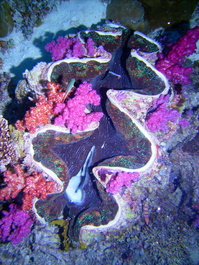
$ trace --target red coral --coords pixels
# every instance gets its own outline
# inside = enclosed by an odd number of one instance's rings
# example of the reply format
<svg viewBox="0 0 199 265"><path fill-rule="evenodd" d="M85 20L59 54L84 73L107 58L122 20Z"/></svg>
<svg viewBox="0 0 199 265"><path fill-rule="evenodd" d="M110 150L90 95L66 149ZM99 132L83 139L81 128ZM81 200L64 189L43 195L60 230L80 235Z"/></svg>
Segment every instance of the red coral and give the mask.
<svg viewBox="0 0 199 265"><path fill-rule="evenodd" d="M31 133L34 133L39 125L44 125L50 122L50 120L53 114L54 114L53 109L56 103L59 103L64 101L66 94L66 93L62 91L60 85L52 82L48 82L47 85L47 89L46 96L42 95L39 95L37 101L36 106L32 107L27 111L23 120L18 120L15 124L18 130L27 130Z"/></svg>
<svg viewBox="0 0 199 265"><path fill-rule="evenodd" d="M23 196L23 202L22 209L26 211L32 208L33 206L33 202L34 196L30 194L26 194L26 192Z"/></svg>
<svg viewBox="0 0 199 265"><path fill-rule="evenodd" d="M4 200L5 199L7 200L11 198L15 198L20 191L22 191L25 185L25 180L24 173L20 165L18 163L15 167L15 173L12 173L12 172L8 170L9 171L4 172L4 182L9 185L4 188L0 190L0 200Z"/></svg>
<svg viewBox="0 0 199 265"><path fill-rule="evenodd" d="M55 188L54 187L54 182L52 181L45 182L47 181L43 178L42 179L42 174L35 172L33 172L32 175L27 177L26 180L26 185L24 189L23 188L24 193L23 204L22 209L25 210L32 208L33 201L34 197L43 199L46 198L47 194L53 192Z"/></svg>
<svg viewBox="0 0 199 265"><path fill-rule="evenodd" d="M18 130L23 130L27 129L30 133L34 133L35 132L38 125L43 125L47 124L50 120L50 116L53 112L53 106L51 101L47 101L47 100L44 95L40 95L38 98L38 100L35 107L32 107L26 112L24 120L20 121L19 119L15 124Z"/></svg>
<svg viewBox="0 0 199 265"><path fill-rule="evenodd" d="M52 102L53 103L60 103L64 101L66 96L66 93L62 91L62 87L61 89L60 84L57 84L53 82L48 82L47 85L47 89L48 89L46 94L48 99L48 101Z"/></svg>
<svg viewBox="0 0 199 265"><path fill-rule="evenodd" d="M7 185L6 187L0 190L0 200L8 199L16 197L20 191L24 191L23 200L23 204L22 208L23 210L27 210L31 208L33 203L33 198L38 198L45 199L48 193L52 193L55 189L54 182L52 181L47 181L43 178L41 173L35 172L34 172L30 175L24 172L20 165L19 164L15 166L15 173L14 173L9 170L4 173L4 180Z"/></svg>

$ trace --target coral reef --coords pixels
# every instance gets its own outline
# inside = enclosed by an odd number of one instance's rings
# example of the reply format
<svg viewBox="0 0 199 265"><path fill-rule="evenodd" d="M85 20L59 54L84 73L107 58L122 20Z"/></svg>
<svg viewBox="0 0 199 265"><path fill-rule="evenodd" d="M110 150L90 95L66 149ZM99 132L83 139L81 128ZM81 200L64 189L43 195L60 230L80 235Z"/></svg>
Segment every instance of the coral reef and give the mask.
<svg viewBox="0 0 199 265"><path fill-rule="evenodd" d="M144 9L140 1L134 0L124 0L122 6L120 1L118 0L112 0L110 4L107 7L106 19L116 21L120 23L125 26L134 30L140 30L144 32L148 31L148 24L144 17L145 14Z"/></svg>
<svg viewBox="0 0 199 265"><path fill-rule="evenodd" d="M39 26L42 22L43 18L58 4L61 2L56 0L48 1L44 1L42 2L38 0L30 1L22 1L18 0L16 1L10 0L8 1L2 1L1 6L2 4L1 11L2 26L1 31L1 37L7 36L11 31L13 27L13 26L18 30L22 31L25 37L29 37L32 33L35 26Z"/></svg>
<svg viewBox="0 0 199 265"><path fill-rule="evenodd" d="M4 37L8 35L12 30L14 25L14 20L13 22L12 14L11 16L13 10L12 9L6 1L1 1L0 12L0 25L1 23L0 37Z"/></svg>
<svg viewBox="0 0 199 265"><path fill-rule="evenodd" d="M25 115L24 120L20 121L19 119L15 124L18 130L26 130L26 128L29 132L33 133L36 131L36 127L40 125L44 125L50 121L50 116L53 112L52 111L52 104L46 100L44 96L40 95L42 96L39 96L35 107L31 107L29 111L27 111Z"/></svg>
<svg viewBox="0 0 199 265"><path fill-rule="evenodd" d="M97 94L95 90L92 90L92 85L87 83L88 82L83 82L77 89L75 93L73 98L68 100L66 103L57 103L54 109L54 113L60 114L55 118L54 123L56 125L64 125L71 130L71 131L74 135L77 131L85 131L88 127L90 123L97 122L102 118L103 114L102 112L89 112L89 109L86 108L87 105L91 105L98 106L100 103L100 98Z"/></svg>
<svg viewBox="0 0 199 265"><path fill-rule="evenodd" d="M46 90L46 95L39 95L36 100L36 106L32 107L27 111L23 120L18 120L15 124L18 130L27 130L31 133L35 132L37 127L49 123L53 115L54 114L55 114L53 110L55 106L55 104L63 102L66 96L66 93L62 91L62 90L59 84L55 84L52 82L48 82L46 87L47 91Z"/></svg>
<svg viewBox="0 0 199 265"><path fill-rule="evenodd" d="M127 88L133 90L126 93L135 95L140 94L141 101L150 98L145 109L145 115L150 104L154 98L158 98L160 94L168 92L168 83L164 76L156 70L153 66L140 56L134 53L128 55L129 74L133 74L135 60L140 72L135 74L138 86L142 88L142 92L138 91L134 92L135 82L130 83L128 77L120 65L123 54L123 50L114 45L111 52L109 45L109 54L115 53L112 60L105 58L109 66L98 72L98 65L104 58L78 59L74 58L60 60L53 63L45 69L48 81L57 83L62 80L69 85L69 80L78 79L81 84L65 101L55 105L53 111L60 115L54 119L57 127L47 126L36 133L32 139L31 153L36 164L53 177L55 181L64 185L64 191L59 194L53 194L42 200L38 200L35 205L36 213L48 222L61 218L64 211L65 218L69 218L69 226L68 233L70 241L78 241L78 238L86 242L89 229L93 231L103 229L107 230L109 226L118 226L124 224L130 205L125 206L124 199L120 196L123 186L131 186L133 181L137 181L140 172L156 167L155 162L159 153L152 137L145 129L143 124L139 123L129 110L126 110L126 106L131 104L131 96L124 107L119 95L115 96L110 89L112 87L123 91ZM142 38L146 45L140 45L140 52L153 52L159 48L153 41L141 34L136 33L135 38L141 39L136 44L142 43ZM91 128L87 132L87 126L92 120L88 122L83 118L95 113L88 113L92 109L100 113L100 120L98 125ZM127 43L131 32L124 29L123 43ZM93 185L90 168L100 184ZM109 43L107 34L100 33L100 38ZM93 42L96 36L93 31L87 33L87 37L94 36ZM116 195L109 194L103 190L103 186ZM72 133L60 126L65 125L70 129ZM89 70L80 71L82 66ZM146 84L146 74L150 83ZM123 170L127 173L117 174ZM92 80L90 84L84 80ZM108 36L112 37L109 31ZM88 109L85 114L85 107ZM63 210L66 205L67 210ZM82 32L81 36L85 36Z"/></svg>
<svg viewBox="0 0 199 265"><path fill-rule="evenodd" d="M102 45L98 47L95 46L93 41L92 38L88 38L85 44L82 39L78 36L73 38L64 37L60 36L56 41L53 41L49 43L45 46L45 49L52 54L52 60L55 61L66 58L76 57L74 58L91 57L95 57L100 56L105 54L105 51Z"/></svg>
<svg viewBox="0 0 199 265"><path fill-rule="evenodd" d="M33 172L32 172L30 176L29 174L25 173L21 166L18 163L14 168L14 174L12 171L8 170L3 174L4 176L4 181L7 185L7 186L1 189L0 192L0 200L8 200L11 198L15 198L22 190L23 192L23 196L22 200L23 202L22 209L24 210L28 210L32 208L33 206L33 200L36 198L42 198L42 199L46 198L47 194L52 192L55 191L55 183L52 181L47 181L43 178L41 173Z"/></svg>
<svg viewBox="0 0 199 265"><path fill-rule="evenodd" d="M18 130L27 130L31 133L35 132L37 127L48 124L53 117L53 116L58 115L54 120L54 125L64 125L68 128L74 133L78 130L84 131L90 125L88 124L99 122L103 114L99 112L92 112L86 107L87 105L91 106L92 105L96 106L100 104L100 98L96 91L92 90L92 85L85 82L78 87L74 95L74 97L68 100L64 103L67 97L66 92L63 92L59 84L56 84L52 82L47 82L47 88L46 95L39 95L36 101L36 105L32 107L27 111L23 120L18 120L15 124Z"/></svg>
<svg viewBox="0 0 199 265"><path fill-rule="evenodd" d="M11 77L9 73L7 73L3 72L5 73L0 73L0 115L3 115L3 112L5 108L9 103L12 100L9 98L8 91L8 87L11 80Z"/></svg>
<svg viewBox="0 0 199 265"><path fill-rule="evenodd" d="M152 260L152 264L180 264L178 265L185 264L183 265L189 264L193 264L189 256L187 237L189 234L193 234L193 230L185 223L173 220L159 216L152 227L150 225L143 228L141 237L142 237L144 241L143 246L144 251L147 257ZM192 247L197 247L192 244Z"/></svg>
<svg viewBox="0 0 199 265"><path fill-rule="evenodd" d="M15 146L16 143L11 139L9 131L8 124L7 120L0 116L0 172L5 171L6 167L5 167L6 165L15 163L17 160L17 156Z"/></svg>
<svg viewBox="0 0 199 265"><path fill-rule="evenodd" d="M9 212L5 211L3 211L3 213L4 217L0 220L0 236L3 242L6 241L11 241L13 245L20 243L23 239L25 237L30 233L32 224L33 224L33 221L27 212L19 209L17 205L11 203L9 207L10 211Z"/></svg>
<svg viewBox="0 0 199 265"><path fill-rule="evenodd" d="M3 211L13 201L22 207L18 209L12 203L10 208L21 211L21 215L31 213L37 221L29 235L22 241L18 240L11 242L18 245L5 244L1 245L1 262L20 264L34 263L39 265L41 260L48 259L48 263L71 263L106 264L173 264L197 264L198 260L197 250L198 246L197 223L199 208L198 192L199 188L198 173L198 92L188 84L184 86L184 79L179 80L181 90L173 89L164 75L159 72L153 65L160 50L160 45L143 34L120 27L112 28L108 22L98 30L81 31L77 36L84 40L83 46L87 49L82 58L71 57L67 58L65 46L68 39L61 37L57 43L51 43L51 48L57 50L63 44L60 60L49 63L40 63L32 70L25 70L26 86L16 92L20 101L32 91L33 106L27 111L22 121L18 121L16 125L24 139L24 156L20 157L20 164L5 165L4 182L0 191L1 206ZM12 240L9 234L24 233L13 221L8 232L2 223L2 240ZM103 56L88 58L100 44L103 46ZM195 261L191 251L196 251ZM82 47L77 41L77 50ZM6 213L0 222L10 213ZM65 250L70 252L61 252L60 249ZM99 114L96 121L95 113Z"/></svg>
<svg viewBox="0 0 199 265"><path fill-rule="evenodd" d="M134 182L139 178L139 173L135 173L119 172L119 173L114 176L114 174L111 178L107 185L106 190L109 192L114 194L119 192L121 190L122 186L127 186L127 187L131 185L131 181Z"/></svg>
<svg viewBox="0 0 199 265"><path fill-rule="evenodd" d="M179 83L182 84L186 84L190 83L190 77L189 77L192 72L192 68L190 67L184 67L183 64L184 60L185 62L185 57L187 57L192 54L193 54L197 47L196 46L196 42L198 41L199 35L199 27L195 27L195 28L188 30L186 34L178 40L171 46L170 50L166 55L160 54L160 59L157 61L156 66L157 69L166 75L169 80L170 80L175 84Z"/></svg>
<svg viewBox="0 0 199 265"><path fill-rule="evenodd" d="M117 30L100 33L92 30L80 33L81 38L85 38L93 47L98 47L99 36L109 54L114 54L111 61L111 55L100 58L65 58L47 65L39 64L31 71L26 71L24 75L36 95L36 106L31 108L26 114L23 121L18 121L16 125L18 129L23 129L35 134L31 138L31 156L36 164L53 177L55 181L63 186L63 192L49 195L45 198L35 195L40 198L36 203L34 208L39 216L48 222L61 218L64 210L64 217L69 218L68 233L69 239L75 243L80 237L83 242L87 240L87 234L89 230L106 229L110 226L125 224L131 202L124 190L137 183L147 169L153 174L157 168L156 160L160 153L151 134L145 128L147 113L154 101L153 109L163 105L168 97L160 96L168 93L168 80L160 73L146 60L151 53L157 53L160 47L157 43L137 32L129 39L131 32L124 29L122 34ZM130 82L121 64L121 58L123 51L119 45L126 42L133 50L127 57L127 69L131 78ZM60 37L58 42L49 43L50 48L57 50L59 45L67 46L68 39ZM132 108L142 105L142 112L138 118ZM97 179L101 184L92 184L92 176L90 172L90 168ZM29 200L30 193L23 187L24 201ZM47 86L41 87L40 79L48 79ZM179 113L174 109L165 122L171 121L174 113ZM111 46L109 42L118 40L115 46ZM92 121L98 122L93 126L89 127ZM148 224L149 220L145 212L145 219ZM43 126L54 122L54 126ZM75 83L74 78L78 80L79 86ZM35 72L36 80L31 77ZM121 195L124 191L125 200ZM87 70L82 72L82 66ZM118 90L109 90L113 87ZM71 93L71 80L73 88ZM133 218L137 219L137 213ZM138 48L139 54L135 53ZM104 185L106 192L102 189ZM107 191L115 195L108 194Z"/></svg>
<svg viewBox="0 0 199 265"><path fill-rule="evenodd" d="M177 122L177 121L181 115L177 110L168 107L169 103L168 105L169 96L161 96L153 102L153 107L155 110L150 112L147 116L146 124L147 126L151 132L154 132L159 130L164 132L168 132L169 127L168 126L168 122L178 123ZM186 126L185 121L181 120L181 122L182 126Z"/></svg>

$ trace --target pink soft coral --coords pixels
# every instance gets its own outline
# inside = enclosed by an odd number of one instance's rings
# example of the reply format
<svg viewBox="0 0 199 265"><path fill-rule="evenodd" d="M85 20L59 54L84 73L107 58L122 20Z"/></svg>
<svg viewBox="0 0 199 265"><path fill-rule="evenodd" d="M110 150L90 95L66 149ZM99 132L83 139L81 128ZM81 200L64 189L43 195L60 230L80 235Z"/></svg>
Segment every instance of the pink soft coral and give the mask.
<svg viewBox="0 0 199 265"><path fill-rule="evenodd" d="M54 61L59 60L66 57L66 55L68 51L73 44L73 40L71 37L71 39L60 36L56 41L52 41L45 46L45 49L51 53L52 55L52 60Z"/></svg>
<svg viewBox="0 0 199 265"><path fill-rule="evenodd" d="M178 41L175 42L171 48L171 49L166 55L160 54L159 59L156 64L156 68L167 76L167 78L173 82L175 84L179 83L182 84L186 84L190 83L190 77L189 77L192 72L192 68L190 67L183 67L181 63L185 60L185 57L191 55L196 49L196 42L198 41L199 37L199 27L195 27L195 28L188 30L185 36L181 37Z"/></svg>
<svg viewBox="0 0 199 265"><path fill-rule="evenodd" d="M104 114L101 112L94 112L86 113L87 108L86 107L87 103L92 105L97 106L100 104L100 97L96 92L95 90L92 90L92 85L86 82L83 82L77 89L73 98L68 100L66 103L58 103L54 109L54 113L58 113L59 114L55 119L54 124L57 125L64 125L71 130L72 134L77 132L77 130L83 131L88 128L89 124L92 122L98 122Z"/></svg>
<svg viewBox="0 0 199 265"><path fill-rule="evenodd" d="M52 60L54 61L66 58L76 57L74 58L90 57L94 57L102 55L106 54L105 53L103 46L96 47L94 41L90 38L87 39L86 43L83 42L79 37L79 36L72 38L62 37L60 36L55 42L54 40L46 45L45 48L48 51L52 54Z"/></svg>
<svg viewBox="0 0 199 265"><path fill-rule="evenodd" d="M146 124L149 129L151 132L158 131L162 131L167 132L169 128L168 125L168 123L169 121L176 122L181 115L177 110L169 108L167 105L168 100L168 96L161 95L160 98L154 101L153 105L155 109L153 112L149 113L147 117Z"/></svg>
<svg viewBox="0 0 199 265"><path fill-rule="evenodd" d="M128 187L130 186L132 181L135 182L139 177L140 176L139 173L135 172L131 173L132 172L118 172L117 174L113 175L108 183L106 188L107 192L109 192L115 194L119 192L123 186L127 186Z"/></svg>

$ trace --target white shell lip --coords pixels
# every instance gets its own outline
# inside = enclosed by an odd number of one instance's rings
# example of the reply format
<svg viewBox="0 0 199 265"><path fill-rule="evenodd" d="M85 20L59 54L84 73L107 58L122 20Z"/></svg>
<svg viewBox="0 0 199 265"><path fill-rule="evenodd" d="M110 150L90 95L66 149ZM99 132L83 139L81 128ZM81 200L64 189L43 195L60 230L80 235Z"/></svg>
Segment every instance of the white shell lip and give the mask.
<svg viewBox="0 0 199 265"><path fill-rule="evenodd" d="M135 30L134 35L138 35L142 37L152 43L156 45L160 51L162 49L161 45L156 41L153 39L147 36L141 32L140 31L136 31Z"/></svg>
<svg viewBox="0 0 199 265"><path fill-rule="evenodd" d="M117 93L117 91L110 88L107 92L107 96L111 103L116 106L119 110L129 116L132 121L138 128L149 141L151 145L151 156L147 163L142 167L138 168L130 169L122 167L97 166L92 170L95 176L101 184L102 184L105 188L111 177L111 174L104 182L100 180L99 171L101 169L107 169L108 172L112 172L110 171L117 172L123 171L130 172L136 172L140 173L150 169L153 165L158 156L158 152L157 143L155 139L151 133L145 129L145 127L137 120L130 115L128 111L119 104L118 100L116 100L114 96L114 92ZM153 71L158 75L163 82L165 87L161 93L154 95L147 95L141 94L131 91L128 92L137 97L141 99L151 98L152 99L159 98L160 95L165 95L169 92L170 86L168 81L166 77L160 72L151 64L139 55L136 51L132 51L131 54L132 57L135 57L143 62Z"/></svg>
<svg viewBox="0 0 199 265"><path fill-rule="evenodd" d="M75 58L75 57L63 59L53 62L50 64L47 70L47 81L51 82L51 75L54 68L55 67L60 64L63 63L68 63L66 64L75 63L81 63L86 64L90 61L96 61L102 64L109 63L112 57L112 56L110 53L109 57L93 57Z"/></svg>
<svg viewBox="0 0 199 265"><path fill-rule="evenodd" d="M136 58L141 61L149 68L159 76L159 77L163 82L165 86L164 90L160 93L155 95L147 95L141 94L134 92L132 92L141 96L139 97L146 97L144 98L150 97L157 98L161 95L165 95L169 92L170 86L169 82L164 74L163 74L154 67L154 66L141 56L134 50L131 51L131 56Z"/></svg>

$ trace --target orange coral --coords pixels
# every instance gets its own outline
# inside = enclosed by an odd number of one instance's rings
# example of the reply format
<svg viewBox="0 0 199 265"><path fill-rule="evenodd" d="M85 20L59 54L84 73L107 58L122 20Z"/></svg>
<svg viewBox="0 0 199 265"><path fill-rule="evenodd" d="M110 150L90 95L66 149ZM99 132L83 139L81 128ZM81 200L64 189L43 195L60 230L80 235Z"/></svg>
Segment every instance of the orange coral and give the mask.
<svg viewBox="0 0 199 265"><path fill-rule="evenodd" d="M37 102L35 107L31 107L30 110L27 111L23 120L18 120L15 124L18 130L27 130L31 133L34 133L39 125L44 125L50 122L50 120L53 113L54 115L53 109L55 104L58 103L63 102L65 99L66 93L62 91L60 85L52 82L48 82L47 84L47 88L46 97L43 95L39 95L38 98Z"/></svg>
<svg viewBox="0 0 199 265"><path fill-rule="evenodd" d="M19 119L15 124L18 130L23 130L27 129L30 133L34 133L35 132L38 125L43 125L47 124L50 120L50 116L53 112L53 106L51 101L47 101L45 97L46 96L40 95L38 98L38 100L35 107L32 107L26 112L24 120L20 121Z"/></svg>
<svg viewBox="0 0 199 265"><path fill-rule="evenodd" d="M0 190L0 200L7 200L11 198L15 198L18 194L19 192L23 191L24 195L23 196L23 204L22 209L25 210L32 208L34 198L39 198L43 199L46 198L47 194L52 192L55 191L55 183L52 181L47 181L43 178L41 173L35 172L34 172L30 175L24 172L22 168L18 163L14 168L14 173L9 170L5 172L4 173L4 181L7 185L6 187Z"/></svg>
<svg viewBox="0 0 199 265"><path fill-rule="evenodd" d="M48 82L47 85L47 90L48 88L46 95L47 93L47 96L48 100L54 103L60 103L64 101L65 99L66 93L62 91L62 87L61 89L60 84L57 84L53 82Z"/></svg>
<svg viewBox="0 0 199 265"><path fill-rule="evenodd" d="M5 199L7 200L11 198L15 198L18 194L21 190L22 191L25 185L25 182L24 173L20 165L18 163L15 167L15 173L12 173L12 172L8 170L9 171L4 172L4 182L9 185L4 188L0 190L0 200L4 200Z"/></svg>

